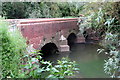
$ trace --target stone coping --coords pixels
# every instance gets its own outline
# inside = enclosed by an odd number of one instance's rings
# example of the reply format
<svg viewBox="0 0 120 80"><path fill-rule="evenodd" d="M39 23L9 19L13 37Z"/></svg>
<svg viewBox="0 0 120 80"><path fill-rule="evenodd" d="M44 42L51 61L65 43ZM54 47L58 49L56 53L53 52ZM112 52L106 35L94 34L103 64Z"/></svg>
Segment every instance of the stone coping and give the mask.
<svg viewBox="0 0 120 80"><path fill-rule="evenodd" d="M6 19L6 21L10 22L14 22L15 21L21 24L34 23L48 22L59 21L78 21L78 18L34 18L36 19L32 18L34 19Z"/></svg>

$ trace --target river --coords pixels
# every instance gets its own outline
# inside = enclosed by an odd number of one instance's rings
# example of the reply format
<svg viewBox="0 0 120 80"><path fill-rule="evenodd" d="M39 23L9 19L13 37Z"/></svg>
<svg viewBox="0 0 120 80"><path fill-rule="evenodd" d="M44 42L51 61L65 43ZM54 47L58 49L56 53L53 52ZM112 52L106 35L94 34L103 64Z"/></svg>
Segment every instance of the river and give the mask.
<svg viewBox="0 0 120 80"><path fill-rule="evenodd" d="M52 55L46 58L46 60L47 60L51 61L55 63L63 57L68 57L70 60L75 61L77 61L75 62L79 65L77 66L80 70L78 71L80 72L75 74L75 78L109 78L109 76L104 73L104 68L103 70L104 63L104 59L106 59L107 58L105 54L99 54L97 53L97 49L101 47L100 46L96 44L84 43L80 43L82 44L75 44L71 47L71 51L69 52L59 52L59 55Z"/></svg>

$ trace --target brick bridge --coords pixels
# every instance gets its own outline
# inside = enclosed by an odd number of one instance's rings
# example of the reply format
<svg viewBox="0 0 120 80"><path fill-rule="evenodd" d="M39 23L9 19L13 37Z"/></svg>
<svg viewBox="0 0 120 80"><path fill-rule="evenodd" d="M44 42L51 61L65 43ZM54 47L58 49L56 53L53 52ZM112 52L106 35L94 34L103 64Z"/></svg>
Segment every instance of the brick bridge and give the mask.
<svg viewBox="0 0 120 80"><path fill-rule="evenodd" d="M84 38L82 37L78 37L77 32L78 34L79 28L77 24L78 20L78 18L42 18L40 19L21 19L11 20L13 21L17 21L17 26L20 30L22 33L22 34L27 40L28 45L34 45L32 46L36 49L42 49L44 46L49 44L51 46L53 45L57 47L59 51L69 51L70 47L69 49L69 44L75 42L84 42Z"/></svg>

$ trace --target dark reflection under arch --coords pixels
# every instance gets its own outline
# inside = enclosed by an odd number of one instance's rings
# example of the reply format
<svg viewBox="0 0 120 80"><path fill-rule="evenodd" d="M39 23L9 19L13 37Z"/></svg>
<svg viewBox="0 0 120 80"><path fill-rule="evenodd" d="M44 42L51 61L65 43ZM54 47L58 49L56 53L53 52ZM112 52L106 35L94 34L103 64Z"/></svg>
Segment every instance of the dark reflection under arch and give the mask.
<svg viewBox="0 0 120 80"><path fill-rule="evenodd" d="M68 44L70 47L76 43L77 37L75 34L76 33L72 33L68 36L67 41L68 39Z"/></svg>
<svg viewBox="0 0 120 80"><path fill-rule="evenodd" d="M57 53L58 51L59 53L58 48L56 45L57 44L52 43L48 43L46 44L42 47L40 53L41 51L42 55L43 58Z"/></svg>

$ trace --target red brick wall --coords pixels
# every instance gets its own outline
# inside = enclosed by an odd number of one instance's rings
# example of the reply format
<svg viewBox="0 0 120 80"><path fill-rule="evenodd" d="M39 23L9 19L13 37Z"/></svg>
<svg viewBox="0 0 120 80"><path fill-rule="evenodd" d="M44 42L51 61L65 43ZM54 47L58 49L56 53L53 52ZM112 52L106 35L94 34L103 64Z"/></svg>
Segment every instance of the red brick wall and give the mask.
<svg viewBox="0 0 120 80"><path fill-rule="evenodd" d="M51 37L55 36L56 33L60 31L62 31L61 35L62 33L66 38L68 34L69 36L69 31L74 29L78 30L77 21L78 21L77 18L68 18L70 19L66 18L67 19L59 18L51 18L49 19L17 19L18 22L17 25L19 27L21 31L23 36L28 40L30 44L34 44L34 48L37 48L35 49L39 48L39 44L41 44L43 39L44 38L51 39Z"/></svg>

